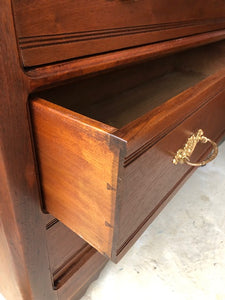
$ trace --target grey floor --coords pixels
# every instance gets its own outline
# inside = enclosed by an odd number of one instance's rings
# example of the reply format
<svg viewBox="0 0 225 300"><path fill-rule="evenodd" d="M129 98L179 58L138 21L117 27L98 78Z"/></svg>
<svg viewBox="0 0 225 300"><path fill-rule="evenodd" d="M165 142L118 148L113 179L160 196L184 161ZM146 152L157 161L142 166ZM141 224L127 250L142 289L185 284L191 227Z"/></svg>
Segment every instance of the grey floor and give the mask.
<svg viewBox="0 0 225 300"><path fill-rule="evenodd" d="M199 168L186 183L121 261L116 265L110 262L106 266L99 278L89 288L82 300L122 300L126 299L133 300L160 300L164 299L179 300L225 300L225 141L219 146L219 154L215 161L204 167Z"/></svg>

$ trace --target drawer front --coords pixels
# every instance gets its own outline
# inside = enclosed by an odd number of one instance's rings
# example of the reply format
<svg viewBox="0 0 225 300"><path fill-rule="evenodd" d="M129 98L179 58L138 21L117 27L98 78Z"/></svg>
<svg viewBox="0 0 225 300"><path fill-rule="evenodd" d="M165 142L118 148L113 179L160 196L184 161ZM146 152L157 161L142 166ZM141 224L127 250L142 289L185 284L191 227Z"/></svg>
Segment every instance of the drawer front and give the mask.
<svg viewBox="0 0 225 300"><path fill-rule="evenodd" d="M184 145L188 137L202 127L207 137L216 141L223 135L225 128L224 116L225 110L224 71L223 71L175 97L142 117L119 130L66 109L42 99L36 99L31 102L31 108L41 182L46 210L83 238L100 252L116 262L121 258L164 206L170 197L194 168L186 165L173 165L172 160L176 151ZM208 143L197 147L192 159L198 162L209 150Z"/></svg>
<svg viewBox="0 0 225 300"><path fill-rule="evenodd" d="M172 0L168 6L168 1L162 0L155 1L145 0L119 0L109 1L105 0L83 1L79 0L75 1L70 0L58 1L51 0L47 1L43 0L13 0L15 19L16 31L18 35L19 47L21 51L21 56L25 66L29 66L40 65L63 60L130 47L174 38L224 28L225 26L225 4L223 0L216 1L210 0L193 0L189 1L181 0Z"/></svg>
<svg viewBox="0 0 225 300"><path fill-rule="evenodd" d="M158 214L174 193L185 181L195 168L186 164L179 164L175 165L172 161L178 149L183 148L189 137L196 133L200 128L204 130L204 135L217 142L221 139L225 132L225 91L224 91L211 100L165 136L165 137L157 141L145 152L125 167L125 185L123 199L120 203L119 230L118 238L117 261L127 251L140 235ZM210 143L203 144L199 143L192 155L190 161L197 162L203 160L213 149Z"/></svg>

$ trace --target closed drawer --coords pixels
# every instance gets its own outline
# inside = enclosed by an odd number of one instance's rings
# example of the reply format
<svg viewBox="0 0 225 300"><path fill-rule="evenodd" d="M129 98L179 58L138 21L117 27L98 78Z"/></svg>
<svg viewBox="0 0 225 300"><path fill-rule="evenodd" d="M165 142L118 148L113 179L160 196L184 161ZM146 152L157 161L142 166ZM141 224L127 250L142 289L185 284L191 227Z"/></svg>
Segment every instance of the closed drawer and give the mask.
<svg viewBox="0 0 225 300"><path fill-rule="evenodd" d="M209 138L217 140L223 135L225 128L225 81L223 44L220 43L191 51L134 67L67 85L43 93L31 101L31 110L45 209L79 235L99 251L114 261L119 260L162 208L173 193L194 168L187 165L175 165L171 162L176 151L184 145L188 137L201 127ZM193 154L192 160L198 161L209 151L208 143L197 147Z"/></svg>
<svg viewBox="0 0 225 300"><path fill-rule="evenodd" d="M99 53L160 41L223 28L225 27L225 5L223 0L216 1L212 0L171 0L168 6L168 1L162 0L155 1L145 0L115 0L111 1L103 0L89 0L85 1L77 0L76 1L70 0L59 1L51 0L35 0L31 1L23 0L13 0L16 30L22 59L25 66L34 66Z"/></svg>
<svg viewBox="0 0 225 300"><path fill-rule="evenodd" d="M100 254L88 244L63 224L55 219L54 219L46 225L46 236L49 259L49 266L51 271L53 284L54 289L60 291L63 289L67 289L70 284L70 281L73 281L73 293L78 292L84 285L87 282L97 274L107 262L106 258Z"/></svg>

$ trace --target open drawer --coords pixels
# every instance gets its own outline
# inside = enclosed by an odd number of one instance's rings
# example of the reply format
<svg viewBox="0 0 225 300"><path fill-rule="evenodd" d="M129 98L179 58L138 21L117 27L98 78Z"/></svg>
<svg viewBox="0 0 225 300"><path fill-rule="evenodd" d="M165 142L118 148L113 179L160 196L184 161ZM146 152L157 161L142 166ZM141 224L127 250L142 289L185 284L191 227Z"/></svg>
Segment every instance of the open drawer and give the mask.
<svg viewBox="0 0 225 300"><path fill-rule="evenodd" d="M173 165L173 158L178 149L183 147L189 137L201 127L207 137L216 141L223 135L225 128L225 74L224 43L220 42L182 53L87 79L78 81L43 92L32 98L31 105L32 120L45 209L70 228L99 251L114 261L119 260L163 207L173 193L194 168L186 164ZM202 160L209 151L210 143L198 144L190 160L197 161Z"/></svg>

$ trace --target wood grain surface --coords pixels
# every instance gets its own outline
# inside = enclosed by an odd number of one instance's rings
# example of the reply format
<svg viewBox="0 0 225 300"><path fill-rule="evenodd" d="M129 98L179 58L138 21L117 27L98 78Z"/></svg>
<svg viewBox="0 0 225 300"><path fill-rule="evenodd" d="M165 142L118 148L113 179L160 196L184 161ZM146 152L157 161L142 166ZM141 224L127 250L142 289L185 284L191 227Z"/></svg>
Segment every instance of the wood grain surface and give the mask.
<svg viewBox="0 0 225 300"><path fill-rule="evenodd" d="M16 28L18 35L22 60L25 66L41 65L73 58L125 48L171 39L224 28L225 26L225 5L223 0L220 0L215 3L213 0L192 0L188 1L180 0L171 0L169 6L167 0L150 1L146 0L132 1L120 1L90 0L85 1L77 0L75 4L73 0L64 0L59 2L52 0L33 0L32 2L24 0L13 0Z"/></svg>
<svg viewBox="0 0 225 300"><path fill-rule="evenodd" d="M148 0L130 1L77 1L75 9L71 10L72 0L54 1L3 0L0 5L0 109L1 113L0 132L0 267L0 290L7 300L21 299L79 299L98 274L108 260L55 218L56 216L91 243L101 252L115 261L119 260L163 207L171 196L194 169L189 169L186 173L178 172L176 183L166 180L171 167L164 173L159 184L165 183L160 194L148 203L147 198L135 198L138 189L154 196L156 191L147 187L147 178L154 183L158 161L152 160L154 156L167 165L175 146L183 144L187 134L184 124L189 124L188 118L193 118L195 124L189 125L193 131L203 118L209 137L217 139L224 128L224 71L217 72L221 66L220 56L224 51L224 45L215 44L218 59L216 63L206 57L199 62L195 52L190 56L187 52L183 53L182 72L200 72L207 79L157 108L149 108L150 112L133 121L129 120L120 128L80 114L63 108L44 100L32 101L36 140L35 144L31 126L29 103L37 91L58 86L61 91L70 84L74 87L87 90L80 101L100 101L142 84L144 78L150 81L154 78L172 70L170 63L164 66L164 61L146 62L163 56L225 39L224 2L220 0L215 7L213 0L190 2L184 11L185 2L176 0L163 12L166 1L161 0L144 10ZM205 154L206 148L195 153L197 159ZM102 54L71 60L75 57L92 54ZM105 88L99 89L99 73ZM24 67L49 63L53 64L29 68ZM151 75L148 71L147 66L155 67ZM45 209L53 212L55 216L47 215ZM176 131L180 137L174 144ZM138 206L138 201L142 202L144 211ZM195 64L189 63L192 55ZM141 61L147 65L144 71ZM172 150L168 155L168 144ZM142 180L140 169L146 181ZM174 40L167 40L175 37L180 37Z"/></svg>
<svg viewBox="0 0 225 300"><path fill-rule="evenodd" d="M140 235L146 227L153 220L152 216L161 210L161 206L173 192L182 182L189 173L194 168L187 165L173 165L172 160L177 150L183 147L189 137L201 128L207 137L217 141L225 134L225 124L224 120L225 110L225 104L224 100L225 94L225 89L221 92L169 133L163 138L156 142L144 153L126 167L124 177L126 190L123 201L120 202L119 232L118 243L118 259L130 248L133 243ZM191 161L196 162L202 160L205 153L212 150L211 143L199 144L191 157Z"/></svg>
<svg viewBox="0 0 225 300"><path fill-rule="evenodd" d="M37 149L42 150L39 154L40 173L44 198L52 200L45 202L46 209L97 249L111 256L112 246L114 220L115 204L117 185L117 177L119 164L120 154L124 147L123 141L114 137L110 134L112 128L101 123L90 119L58 106L44 100L38 100L32 102L34 133L36 137ZM43 155L46 159L42 160Z"/></svg>
<svg viewBox="0 0 225 300"><path fill-rule="evenodd" d="M90 282L95 279L106 262L106 259L89 246L89 252L77 258L76 265L73 260L73 269L69 269L69 274L64 272L64 280L57 292L53 289L52 273L50 269L49 255L57 263L61 260L58 249L47 250L46 224L54 221L54 217L45 215L41 209L41 197L33 145L33 139L30 128L30 116L28 110L28 97L30 90L30 83L20 64L10 1L4 0L0 2L0 121L0 247L0 293L8 300L23 300L38 299L42 300L65 299L77 299L81 297ZM63 256L71 250L71 243L63 244L58 240L57 247L61 248ZM74 248L79 246L79 239L73 232L73 244ZM72 235L68 233L64 232L64 239Z"/></svg>
<svg viewBox="0 0 225 300"><path fill-rule="evenodd" d="M105 73L115 69L127 67L131 65L156 59L160 57L186 50L192 48L222 40L225 38L225 29L186 37L157 43L129 49L83 58L60 63L52 64L40 67L32 68L25 71L30 80L30 92L60 85L65 82L84 77L91 76L101 73Z"/></svg>
<svg viewBox="0 0 225 300"><path fill-rule="evenodd" d="M139 235L142 230L156 212L190 172L192 168L184 166L173 166L172 157L176 150L184 144L186 138L199 128L205 129L210 138L217 139L224 133L224 92L225 83L224 60L224 43L221 42L208 51L204 48L186 52L179 57L169 58L167 66L157 71L149 67L149 72L153 71L153 79L149 74L149 82L156 86L156 94L161 92L164 100L160 97L156 98L156 104L140 117L133 116L133 107L126 102L136 95L135 102L143 100L146 108L143 84L137 84L134 89L129 83L129 77L132 83L132 74L123 80L122 71L118 71L118 82L121 78L121 86L117 88L117 81L111 83L110 90L117 93L119 98L114 95L110 102L108 113L119 118L122 110L126 109L126 116L132 115L133 121L118 129L96 120L95 115L99 119L107 117L106 113L108 96L100 100L102 96L107 94L107 79L105 88L100 91L96 77L93 85L89 84L92 79L74 84L74 92L71 91L73 84L66 86L65 90L69 87L71 98L65 97L64 91L60 92L60 88L46 93L46 97L57 104L38 98L32 101L31 107L39 161L41 179L46 209L54 215L103 254L116 261L122 257ZM94 95L88 105L92 118L81 115L80 108L88 92ZM181 74L174 78L174 84L167 75L164 85L160 86L156 83L161 81L161 73L172 74L171 62L177 72L179 66ZM194 159L198 160L207 152L208 147L197 150ZM183 81L182 73L190 72L197 75L197 85L192 75ZM175 97L171 98L172 84L176 87ZM154 90L151 89L149 100L154 99ZM215 62L206 66L207 57ZM59 106L61 100L61 105L69 106L70 110ZM121 98L126 89L131 91ZM137 71L137 65L132 71ZM163 66L167 61L163 59ZM187 90L188 82L191 86ZM107 76L112 79L112 74ZM147 88L146 94L150 94ZM157 65L161 66L158 60ZM181 81L181 91L179 86ZM82 85L84 90L82 95Z"/></svg>
<svg viewBox="0 0 225 300"><path fill-rule="evenodd" d="M27 101L29 84L20 66L10 1L4 0L0 2L0 22L1 26L0 39L0 119L0 204L0 291L7 300L16 299L41 299L46 300L57 299L52 287L51 277L48 268L48 254L46 249L45 226L43 216L40 205L40 197L36 174L27 106Z"/></svg>

